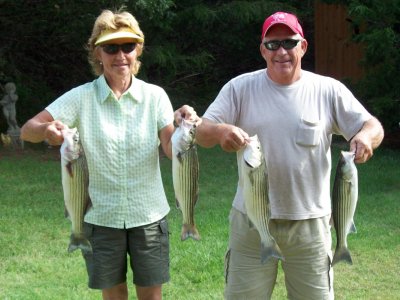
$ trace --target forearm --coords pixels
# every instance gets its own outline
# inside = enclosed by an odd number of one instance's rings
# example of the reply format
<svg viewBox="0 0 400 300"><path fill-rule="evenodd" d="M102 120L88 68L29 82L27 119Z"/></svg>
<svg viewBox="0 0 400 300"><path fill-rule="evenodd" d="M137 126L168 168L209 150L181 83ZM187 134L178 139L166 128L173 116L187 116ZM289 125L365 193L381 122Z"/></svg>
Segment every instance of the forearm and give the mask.
<svg viewBox="0 0 400 300"><path fill-rule="evenodd" d="M170 124L161 129L159 133L159 137L162 149L165 155L170 159L172 159L172 145L171 138L174 131L175 130L173 124Z"/></svg>
<svg viewBox="0 0 400 300"><path fill-rule="evenodd" d="M28 121L22 126L20 135L21 139L27 141L35 143L41 142L45 140L51 145L60 145L63 141L63 137L61 131L66 126L60 121L54 120L50 113L44 110Z"/></svg>
<svg viewBox="0 0 400 300"><path fill-rule="evenodd" d="M373 150L377 148L381 143L383 139L384 135L383 127L377 119L373 117L370 120L366 121L360 131L354 136L350 142L350 151L355 152L355 162L360 163L366 162L373 154Z"/></svg>
<svg viewBox="0 0 400 300"><path fill-rule="evenodd" d="M220 143L219 133L220 129L220 124L214 122L203 118L201 124L197 127L196 132L196 143L203 147L208 148L214 147L216 145Z"/></svg>
<svg viewBox="0 0 400 300"><path fill-rule="evenodd" d="M376 149L381 143L384 137L384 131L382 126L380 122L374 117L373 118L369 120L366 122L360 132L364 132L370 136L372 149Z"/></svg>
<svg viewBox="0 0 400 300"><path fill-rule="evenodd" d="M198 126L196 133L196 139L198 144L203 147L209 148L219 144L224 151L231 152L235 152L239 150L245 146L248 138L248 134L238 127L230 124L222 123L216 123L207 119L203 119L202 123Z"/></svg>
<svg viewBox="0 0 400 300"><path fill-rule="evenodd" d="M44 141L46 138L46 132L48 125L48 123L42 123L34 119L31 119L28 121L22 126L20 136L21 139L30 142L34 143L38 143Z"/></svg>

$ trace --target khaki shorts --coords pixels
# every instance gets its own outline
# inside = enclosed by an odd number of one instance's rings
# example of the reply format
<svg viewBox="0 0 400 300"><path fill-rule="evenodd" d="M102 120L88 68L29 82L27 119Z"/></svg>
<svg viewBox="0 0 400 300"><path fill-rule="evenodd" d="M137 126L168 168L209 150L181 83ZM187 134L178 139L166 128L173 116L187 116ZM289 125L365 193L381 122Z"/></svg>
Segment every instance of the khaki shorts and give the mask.
<svg viewBox="0 0 400 300"><path fill-rule="evenodd" d="M270 231L282 251L285 261L281 262L285 275L285 283L287 291L288 299L301 299L314 300L333 299L333 271L331 267L331 247L330 216L320 218L296 221L286 220L271 220L269 226ZM271 297L277 276L279 260L275 259L268 260L266 264L261 263L260 251L261 247L258 231L254 228L249 228L249 221L246 215L233 208L230 214L230 229L229 248L225 259L226 279L225 298L230 300L249 299L255 300L262 299L271 299Z"/></svg>
<svg viewBox="0 0 400 300"><path fill-rule="evenodd" d="M165 218L164 219L148 225L127 229L119 229L104 227L86 223L84 225L84 229L93 249L93 254L83 255L85 259L89 280L89 287L95 289L102 289L109 288L121 283L126 282L127 264L127 255L129 254L131 267L133 272L133 284L140 286L152 286L161 284L169 281L169 239L168 224Z"/></svg>

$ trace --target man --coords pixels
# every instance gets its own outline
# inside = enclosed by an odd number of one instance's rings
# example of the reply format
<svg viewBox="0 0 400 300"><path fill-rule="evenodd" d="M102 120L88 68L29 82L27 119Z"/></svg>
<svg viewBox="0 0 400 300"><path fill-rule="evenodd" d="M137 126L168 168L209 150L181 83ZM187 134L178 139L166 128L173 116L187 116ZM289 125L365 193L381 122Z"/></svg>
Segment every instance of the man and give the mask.
<svg viewBox="0 0 400 300"><path fill-rule="evenodd" d="M262 31L260 51L267 64L267 68L238 76L227 83L207 110L197 131L197 143L204 147L211 147L219 143L226 152L237 151L238 163L242 158L242 150L250 136L257 134L263 149L268 171L271 212L270 230L277 242L285 258L282 264L289 299L333 299L331 259L331 237L329 221L331 213L330 188L331 154L330 149L332 134L343 135L350 143L350 151L355 151L355 163L366 163L383 139L383 130L378 120L369 114L366 110L345 86L332 78L324 77L301 69L301 62L308 45L301 26L293 14L278 12L265 19ZM239 181L230 216L230 229L229 248L226 258L226 282L225 295L227 299L270 299L277 276L278 260L273 259L262 265L260 261L260 236L256 230L250 229L242 193L243 178L239 167Z"/></svg>

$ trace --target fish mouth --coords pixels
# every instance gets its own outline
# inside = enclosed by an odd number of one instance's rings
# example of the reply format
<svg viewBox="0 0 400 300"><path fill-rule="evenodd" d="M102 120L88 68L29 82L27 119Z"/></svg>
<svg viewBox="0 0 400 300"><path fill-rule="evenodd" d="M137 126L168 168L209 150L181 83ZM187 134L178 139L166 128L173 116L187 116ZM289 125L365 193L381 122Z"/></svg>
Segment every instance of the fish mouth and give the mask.
<svg viewBox="0 0 400 300"><path fill-rule="evenodd" d="M250 162L249 164L246 160L245 163L248 167L253 168L255 167L250 164Z"/></svg>
<svg viewBox="0 0 400 300"><path fill-rule="evenodd" d="M256 164L252 163L248 161L244 160L245 164L249 167L254 169L255 167L256 169Z"/></svg>

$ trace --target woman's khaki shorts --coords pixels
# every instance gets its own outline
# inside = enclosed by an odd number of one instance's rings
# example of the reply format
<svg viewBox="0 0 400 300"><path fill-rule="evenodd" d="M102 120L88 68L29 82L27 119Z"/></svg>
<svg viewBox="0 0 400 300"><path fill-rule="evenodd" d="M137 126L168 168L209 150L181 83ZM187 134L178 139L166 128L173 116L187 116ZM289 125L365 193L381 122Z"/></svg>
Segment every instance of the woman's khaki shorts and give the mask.
<svg viewBox="0 0 400 300"><path fill-rule="evenodd" d="M86 234L93 248L93 254L84 255L89 279L89 287L95 289L103 289L112 287L121 283L126 282L127 264L127 254L130 258L130 264L133 271L133 281L135 285L142 286L152 286L161 284L169 281L169 239L168 226L166 218L148 225L127 229L118 229L93 225L85 223L84 228Z"/></svg>
<svg viewBox="0 0 400 300"><path fill-rule="evenodd" d="M296 221L286 220L270 220L269 229L282 251L285 261L281 262L285 275L285 283L289 299L302 299L313 300L333 299L333 273L330 265L331 259L331 236L329 220L330 216L320 218ZM230 215L230 234L229 247L226 257L226 279L225 298L231 300L242 299L263 300L271 298L278 271L278 260L274 258L262 265L260 254L261 245L259 233L254 227L250 228L247 216L232 207Z"/></svg>

